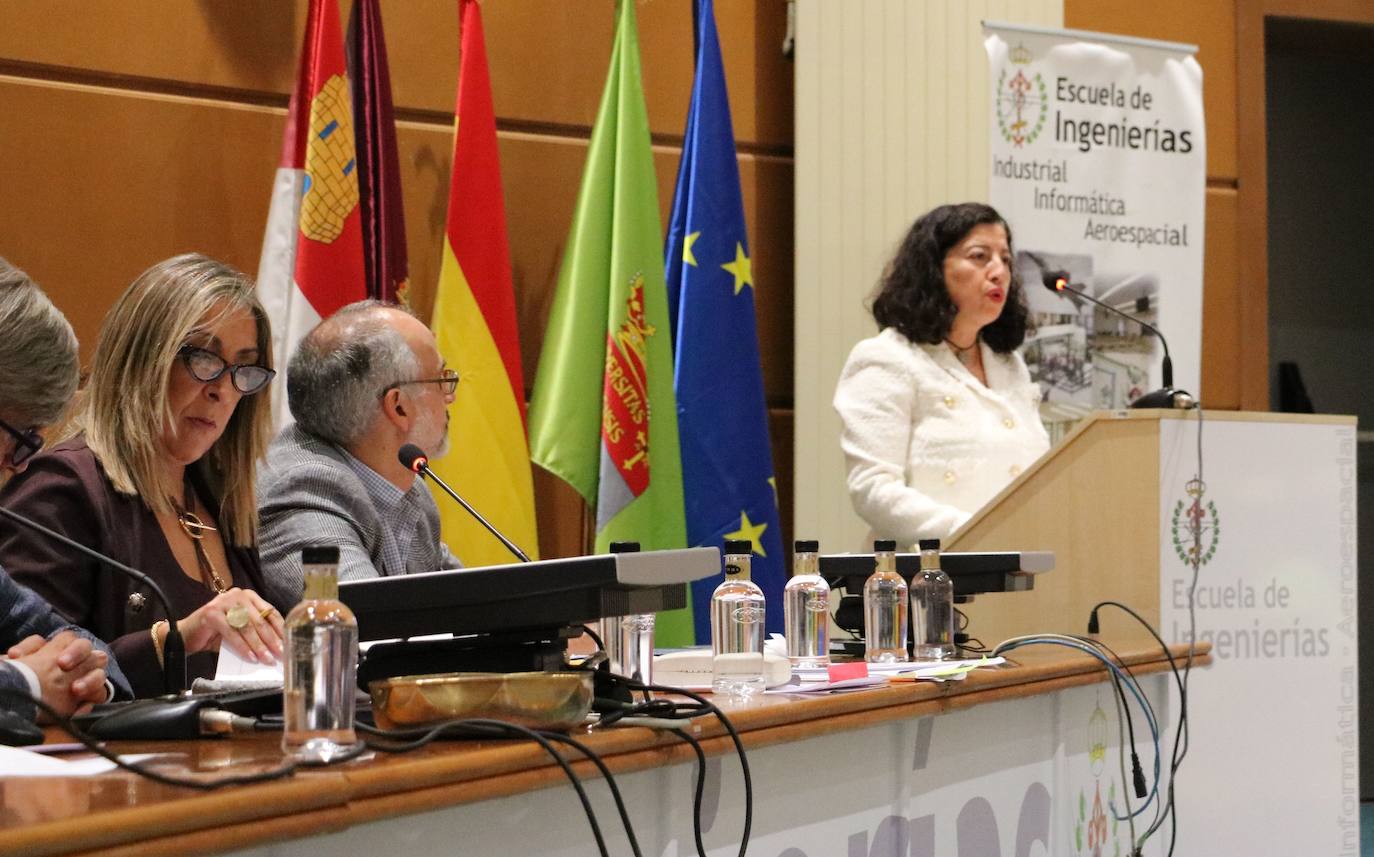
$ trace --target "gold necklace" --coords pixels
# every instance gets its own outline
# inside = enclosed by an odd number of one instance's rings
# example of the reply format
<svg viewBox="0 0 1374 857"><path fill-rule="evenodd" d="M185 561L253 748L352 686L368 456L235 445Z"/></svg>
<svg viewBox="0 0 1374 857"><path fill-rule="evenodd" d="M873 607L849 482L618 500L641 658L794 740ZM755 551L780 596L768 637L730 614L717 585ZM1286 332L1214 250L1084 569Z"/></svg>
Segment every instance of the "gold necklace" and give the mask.
<svg viewBox="0 0 1374 857"><path fill-rule="evenodd" d="M174 510L177 514L177 521L183 532L191 539L203 583L217 594L225 592L229 587L215 568L202 543L206 532L215 532L216 528L204 522L193 512L194 498L192 486L188 478L185 484L184 503L180 504L169 498Z"/></svg>

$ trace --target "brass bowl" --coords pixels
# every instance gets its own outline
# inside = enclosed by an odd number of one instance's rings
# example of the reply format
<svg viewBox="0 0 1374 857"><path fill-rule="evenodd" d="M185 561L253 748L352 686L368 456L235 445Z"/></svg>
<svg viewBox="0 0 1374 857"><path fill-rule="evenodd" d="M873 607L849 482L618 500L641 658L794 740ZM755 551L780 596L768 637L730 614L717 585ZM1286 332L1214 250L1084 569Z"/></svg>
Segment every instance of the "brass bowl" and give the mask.
<svg viewBox="0 0 1374 857"><path fill-rule="evenodd" d="M456 718L485 718L501 720L536 729L566 730L582 723L591 707L593 692L593 680L591 672L524 672L520 673L455 673L394 677L369 683L374 718L378 726L387 729L426 726Z"/></svg>

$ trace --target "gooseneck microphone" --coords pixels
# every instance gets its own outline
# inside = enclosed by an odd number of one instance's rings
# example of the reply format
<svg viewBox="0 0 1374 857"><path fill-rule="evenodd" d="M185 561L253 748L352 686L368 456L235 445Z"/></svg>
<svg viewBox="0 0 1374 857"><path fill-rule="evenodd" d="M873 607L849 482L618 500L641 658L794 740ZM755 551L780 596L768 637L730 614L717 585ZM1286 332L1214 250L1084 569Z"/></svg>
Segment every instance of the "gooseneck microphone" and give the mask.
<svg viewBox="0 0 1374 857"><path fill-rule="evenodd" d="M1162 344L1164 352L1162 364L1163 388L1142 395L1129 404L1129 408L1169 408L1186 409L1194 406L1195 400L1185 391L1173 389L1172 364L1166 339L1160 330L1150 324L1092 296L1071 284L1068 273L1064 271L1045 271L1042 281L1046 288L1057 293L1069 292L1138 325L1154 334Z"/></svg>
<svg viewBox="0 0 1374 857"><path fill-rule="evenodd" d="M48 537L132 578L152 591L162 605L168 624L168 629L163 648L163 670L164 692L168 694L181 694L186 686L185 645L177 627L177 619L162 589L147 575L98 552L7 508L0 506L0 516Z"/></svg>
<svg viewBox="0 0 1374 857"><path fill-rule="evenodd" d="M455 500L474 518L493 535L514 555L522 562L531 562L530 557L500 532L447 484L429 467L426 453L415 444L406 444L398 451L398 458L401 464L421 476L429 478L438 485L451 497Z"/></svg>

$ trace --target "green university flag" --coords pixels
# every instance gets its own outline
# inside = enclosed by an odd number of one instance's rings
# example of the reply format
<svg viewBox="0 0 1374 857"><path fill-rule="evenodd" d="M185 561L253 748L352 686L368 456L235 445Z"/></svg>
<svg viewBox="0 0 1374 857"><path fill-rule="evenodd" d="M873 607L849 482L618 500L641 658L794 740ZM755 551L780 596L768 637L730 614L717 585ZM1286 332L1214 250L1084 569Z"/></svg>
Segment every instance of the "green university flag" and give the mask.
<svg viewBox="0 0 1374 857"><path fill-rule="evenodd" d="M679 548L686 544L671 344L657 190L641 76L633 0L620 0L609 74L598 113L536 377L529 415L532 460L572 485L597 513L596 551L605 552L612 541L639 541L645 550ZM692 639L690 609L660 614L656 639L663 645L689 645Z"/></svg>

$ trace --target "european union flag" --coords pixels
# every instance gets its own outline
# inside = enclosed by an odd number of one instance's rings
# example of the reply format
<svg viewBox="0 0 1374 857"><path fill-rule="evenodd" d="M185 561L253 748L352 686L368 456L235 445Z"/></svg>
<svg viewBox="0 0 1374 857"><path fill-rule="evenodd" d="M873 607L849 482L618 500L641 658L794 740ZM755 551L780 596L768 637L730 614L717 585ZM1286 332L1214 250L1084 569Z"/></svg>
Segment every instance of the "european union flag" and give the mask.
<svg viewBox="0 0 1374 857"><path fill-rule="evenodd" d="M727 91L711 0L699 0L695 25L697 41L696 71L666 248L668 294L675 345L675 374L688 544L721 547L726 538L747 539L753 543L752 578L763 590L767 601L767 630L782 631L782 593L786 578L755 315L754 288ZM723 575L692 583L693 620L698 643L710 641L709 598Z"/></svg>

